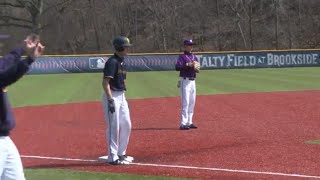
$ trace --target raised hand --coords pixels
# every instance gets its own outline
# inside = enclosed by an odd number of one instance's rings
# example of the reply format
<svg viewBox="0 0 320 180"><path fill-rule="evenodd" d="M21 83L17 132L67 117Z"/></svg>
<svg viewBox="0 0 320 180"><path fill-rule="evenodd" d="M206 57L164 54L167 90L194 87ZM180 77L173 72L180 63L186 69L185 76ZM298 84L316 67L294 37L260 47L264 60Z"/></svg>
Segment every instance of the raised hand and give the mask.
<svg viewBox="0 0 320 180"><path fill-rule="evenodd" d="M41 44L39 35L33 34L29 35L28 35L24 41L24 49L26 50L26 54L30 57L34 59L40 56L43 52L45 47Z"/></svg>
<svg viewBox="0 0 320 180"><path fill-rule="evenodd" d="M39 42L36 47L36 48L34 52L34 57L36 58L42 55L44 51L45 47L45 46L42 45L41 42Z"/></svg>

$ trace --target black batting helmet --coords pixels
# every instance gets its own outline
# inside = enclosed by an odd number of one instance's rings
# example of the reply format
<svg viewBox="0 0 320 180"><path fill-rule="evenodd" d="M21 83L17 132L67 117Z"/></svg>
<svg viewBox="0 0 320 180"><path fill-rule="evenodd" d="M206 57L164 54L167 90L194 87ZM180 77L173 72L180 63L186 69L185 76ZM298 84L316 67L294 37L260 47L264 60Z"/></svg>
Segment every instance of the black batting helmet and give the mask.
<svg viewBox="0 0 320 180"><path fill-rule="evenodd" d="M121 36L117 36L119 37L114 38L113 43L113 45L116 51L120 52L124 50L124 47L129 47L133 45L129 43L131 42L130 41L127 37Z"/></svg>

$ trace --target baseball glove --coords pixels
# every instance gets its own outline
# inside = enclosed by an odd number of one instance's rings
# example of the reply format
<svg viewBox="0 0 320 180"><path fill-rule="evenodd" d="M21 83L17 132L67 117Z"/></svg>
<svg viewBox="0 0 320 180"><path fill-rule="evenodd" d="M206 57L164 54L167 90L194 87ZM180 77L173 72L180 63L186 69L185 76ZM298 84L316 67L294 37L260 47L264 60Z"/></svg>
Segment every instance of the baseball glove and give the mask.
<svg viewBox="0 0 320 180"><path fill-rule="evenodd" d="M201 69L200 64L200 63L196 61L194 61L194 68L197 73L201 72L200 71L200 67Z"/></svg>

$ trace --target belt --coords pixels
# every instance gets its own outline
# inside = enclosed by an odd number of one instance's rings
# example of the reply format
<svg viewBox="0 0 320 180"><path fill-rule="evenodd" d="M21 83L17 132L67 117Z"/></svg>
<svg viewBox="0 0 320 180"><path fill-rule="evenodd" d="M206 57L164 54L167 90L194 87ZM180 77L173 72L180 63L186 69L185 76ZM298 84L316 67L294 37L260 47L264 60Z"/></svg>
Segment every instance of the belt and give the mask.
<svg viewBox="0 0 320 180"><path fill-rule="evenodd" d="M183 79L187 79L192 81L196 79L193 77L183 77Z"/></svg>

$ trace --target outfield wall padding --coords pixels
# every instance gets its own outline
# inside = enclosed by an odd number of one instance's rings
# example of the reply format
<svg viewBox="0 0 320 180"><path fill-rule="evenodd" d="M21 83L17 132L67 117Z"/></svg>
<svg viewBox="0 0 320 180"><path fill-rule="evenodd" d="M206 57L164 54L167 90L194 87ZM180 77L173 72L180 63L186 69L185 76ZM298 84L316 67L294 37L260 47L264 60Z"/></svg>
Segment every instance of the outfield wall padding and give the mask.
<svg viewBox="0 0 320 180"><path fill-rule="evenodd" d="M195 53L199 60L202 69L211 69L256 68L287 67L299 67L320 66L320 50L309 50L307 51L285 51L241 52L215 53ZM77 73L98 72L102 72L105 63L110 56L110 55L95 55L91 56L47 56L39 58L36 62L32 64L29 74L40 74L63 73ZM175 70L175 64L179 54L140 54L138 55L131 55L126 58L125 63L128 71L148 71L171 70Z"/></svg>

